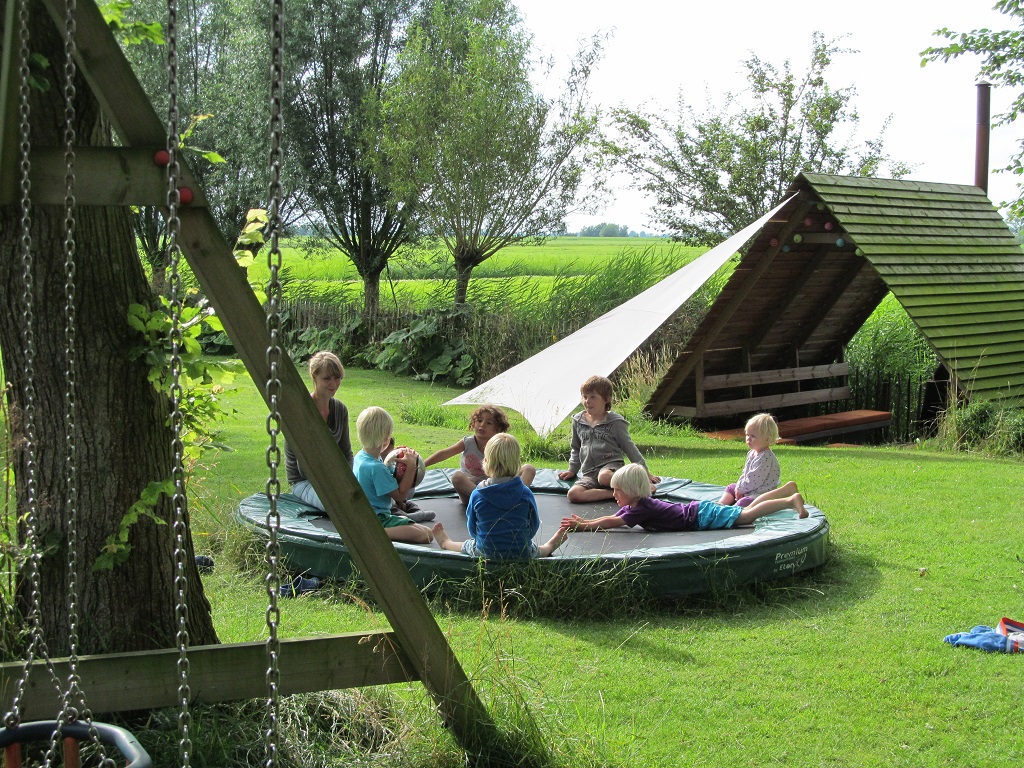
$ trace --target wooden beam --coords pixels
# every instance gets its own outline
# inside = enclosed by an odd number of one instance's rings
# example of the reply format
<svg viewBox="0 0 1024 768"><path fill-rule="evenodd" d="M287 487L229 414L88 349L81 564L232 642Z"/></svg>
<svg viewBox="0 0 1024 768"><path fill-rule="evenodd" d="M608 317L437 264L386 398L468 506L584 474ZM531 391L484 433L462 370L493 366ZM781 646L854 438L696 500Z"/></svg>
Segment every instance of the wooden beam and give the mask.
<svg viewBox="0 0 1024 768"><path fill-rule="evenodd" d="M718 335L729 322L742 305L747 297L771 266L782 245L768 249L753 265L728 302L724 304L715 320L704 331L700 340L689 352L687 358L666 385L659 387L661 394L649 404L648 412L655 417L661 415L679 386L693 370L706 350L710 348ZM778 239L780 243L786 242L792 232L802 224L802 218L816 206L814 201L805 196L794 202L794 210L789 216L789 222L779 232ZM738 268L743 266L743 259ZM737 271L732 276L737 278Z"/></svg>
<svg viewBox="0 0 1024 768"><path fill-rule="evenodd" d="M280 691L283 695L405 682L418 679L411 664L392 633L385 631L282 640L279 659ZM95 714L178 706L178 693L178 648L130 653L80 656L76 666L87 703ZM240 644L196 646L188 650L191 703L213 703L266 697L266 646L263 641ZM22 702L23 720L50 719L61 709L61 694L56 690L42 660L33 664ZM24 663L0 663L0 700L13 701L15 687L23 672ZM52 666L62 686L66 686L69 672L68 659L55 659Z"/></svg>
<svg viewBox="0 0 1024 768"><path fill-rule="evenodd" d="M762 342L775 327L781 318L798 309L789 301L776 303L774 315L760 322L756 331L747 337L746 342L752 352L756 352ZM827 248L818 248L811 255L806 265L800 271L798 276L787 287L787 297L799 297L804 287L816 274L829 252Z"/></svg>
<svg viewBox="0 0 1024 768"><path fill-rule="evenodd" d="M162 147L149 148L119 147L76 147L74 165L76 206L167 206L167 183L166 168L154 165L153 153ZM64 147L33 148L30 157L30 177L32 202L36 205L65 205L66 164ZM207 205L200 190L193 188L194 199L189 205L194 207ZM0 197L0 204L13 203L17 200Z"/></svg>
<svg viewBox="0 0 1024 768"><path fill-rule="evenodd" d="M443 720L461 746L472 756L488 751L501 741L493 722L377 518L308 393L304 381L286 354L277 369L280 391L277 402L284 433L380 607L416 673L435 700ZM182 208L180 244L189 264L265 400L271 399L265 385L271 374L267 351L271 346L265 314L207 208ZM154 111L94 2L78 5L76 50L79 66L127 146L153 147L165 141L165 127ZM58 0L42 0L57 25L63 27L64 4ZM183 182L197 190L186 163L182 157Z"/></svg>
<svg viewBox="0 0 1024 768"><path fill-rule="evenodd" d="M732 400L705 404L702 410L695 415L699 417L730 415L778 408L847 399L852 395L849 387L831 388Z"/></svg>
<svg viewBox="0 0 1024 768"><path fill-rule="evenodd" d="M835 363L833 364L737 373L709 376L704 377L701 389L705 391L742 386L751 386L849 375L849 363Z"/></svg>

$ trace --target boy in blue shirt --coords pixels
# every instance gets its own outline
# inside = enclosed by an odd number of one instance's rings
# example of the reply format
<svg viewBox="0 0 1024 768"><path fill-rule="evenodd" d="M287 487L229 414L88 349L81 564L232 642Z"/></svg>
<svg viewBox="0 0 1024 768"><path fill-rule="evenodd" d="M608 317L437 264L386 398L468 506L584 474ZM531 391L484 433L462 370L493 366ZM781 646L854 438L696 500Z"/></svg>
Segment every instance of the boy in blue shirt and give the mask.
<svg viewBox="0 0 1024 768"><path fill-rule="evenodd" d="M521 467L519 442L511 435L504 431L490 438L485 446L483 467L487 476L471 493L467 506L467 528L471 537L463 542L453 541L439 522L432 529L436 540L443 549L464 553L470 556L498 560L527 560L532 558L549 556L565 541L568 528L563 525L548 542L539 546L532 541L540 526L539 512L532 492L523 482L519 474Z"/></svg>
<svg viewBox="0 0 1024 768"><path fill-rule="evenodd" d="M429 544L433 537L429 528L415 523L409 517L391 514L392 501L403 503L413 487L417 471L417 452L408 448L400 461L406 464L406 470L400 482L382 461L381 454L390 442L394 425L393 419L383 408L371 406L360 413L357 419L357 435L363 448L354 455L353 472L390 540L418 544Z"/></svg>

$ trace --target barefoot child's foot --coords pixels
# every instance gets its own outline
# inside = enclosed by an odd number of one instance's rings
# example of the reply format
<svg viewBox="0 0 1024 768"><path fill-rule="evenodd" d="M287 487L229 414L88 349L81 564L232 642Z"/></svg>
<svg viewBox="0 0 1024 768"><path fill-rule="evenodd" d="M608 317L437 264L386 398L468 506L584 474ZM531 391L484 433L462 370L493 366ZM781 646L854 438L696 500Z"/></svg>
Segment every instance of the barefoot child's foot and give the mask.
<svg viewBox="0 0 1024 768"><path fill-rule="evenodd" d="M558 548L568 539L569 525L563 521L554 537L552 538L553 550Z"/></svg>
<svg viewBox="0 0 1024 768"><path fill-rule="evenodd" d="M437 523L431 528L434 539L442 548L445 548L445 544L451 540L441 523Z"/></svg>
<svg viewBox="0 0 1024 768"><path fill-rule="evenodd" d="M807 518L809 514L806 508L801 494L797 493L791 497L794 509L796 509L799 519Z"/></svg>

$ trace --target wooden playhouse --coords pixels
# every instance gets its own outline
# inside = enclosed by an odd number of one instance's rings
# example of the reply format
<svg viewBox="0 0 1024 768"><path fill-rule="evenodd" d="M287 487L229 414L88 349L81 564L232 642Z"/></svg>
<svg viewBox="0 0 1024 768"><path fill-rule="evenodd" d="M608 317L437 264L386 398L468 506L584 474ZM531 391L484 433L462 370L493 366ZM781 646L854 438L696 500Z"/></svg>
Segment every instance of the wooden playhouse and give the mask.
<svg viewBox="0 0 1024 768"><path fill-rule="evenodd" d="M888 425L888 412L858 411L831 415L825 422L799 419L810 405L850 398L849 367L843 360L843 349L890 290L932 346L953 387L966 396L1000 400L1024 395L1024 254L986 194L975 186L801 173L788 190L789 202L757 233L712 307L650 398L645 410L655 417L712 420L769 410L784 421L782 432L799 441Z"/></svg>

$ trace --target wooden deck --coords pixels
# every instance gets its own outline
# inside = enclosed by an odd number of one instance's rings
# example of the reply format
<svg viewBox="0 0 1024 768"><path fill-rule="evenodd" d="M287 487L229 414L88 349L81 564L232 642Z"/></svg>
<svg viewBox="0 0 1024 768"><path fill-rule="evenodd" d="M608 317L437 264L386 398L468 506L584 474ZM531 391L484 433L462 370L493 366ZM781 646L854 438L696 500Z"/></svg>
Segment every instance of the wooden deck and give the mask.
<svg viewBox="0 0 1024 768"><path fill-rule="evenodd" d="M779 422L779 444L795 444L860 431L883 428L891 424L892 416L890 412L867 410L854 410L845 412L789 420ZM726 440L743 438L745 430L741 428L708 433L709 437Z"/></svg>

